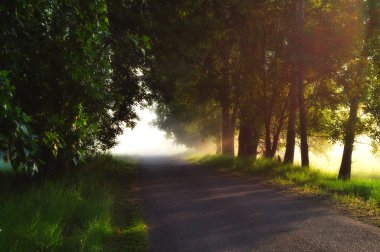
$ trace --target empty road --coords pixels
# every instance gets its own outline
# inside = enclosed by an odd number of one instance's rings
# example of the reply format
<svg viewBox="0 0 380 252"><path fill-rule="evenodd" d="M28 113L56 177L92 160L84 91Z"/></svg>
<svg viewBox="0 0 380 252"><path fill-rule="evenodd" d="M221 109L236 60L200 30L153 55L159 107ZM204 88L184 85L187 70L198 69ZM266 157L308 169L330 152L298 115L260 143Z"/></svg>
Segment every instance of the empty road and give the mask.
<svg viewBox="0 0 380 252"><path fill-rule="evenodd" d="M367 225L334 212L323 207L316 201L302 197L277 191L269 186L263 185L244 178L238 178L204 169L173 158L147 158L142 160L141 184L144 212L148 226L150 242L150 251L161 251L165 252L186 251L202 252L211 251L353 251L380 251L380 229L372 226Z"/></svg>

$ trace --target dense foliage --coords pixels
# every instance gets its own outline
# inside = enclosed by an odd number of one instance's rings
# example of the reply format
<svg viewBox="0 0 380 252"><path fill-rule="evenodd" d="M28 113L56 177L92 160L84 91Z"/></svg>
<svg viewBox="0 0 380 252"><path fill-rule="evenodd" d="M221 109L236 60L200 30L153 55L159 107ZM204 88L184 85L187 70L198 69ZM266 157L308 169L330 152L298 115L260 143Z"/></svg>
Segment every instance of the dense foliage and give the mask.
<svg viewBox="0 0 380 252"><path fill-rule="evenodd" d="M123 125L133 126L137 116L132 107L149 99L141 79L145 59L143 51L149 45L137 29L136 23L129 23L127 17L122 19L120 11L133 11L131 4L120 1L93 0L89 1L64 1L52 0L46 1L10 0L0 2L0 69L7 72L10 82L2 80L8 84L1 89L12 91L11 106L4 104L6 110L11 107L16 120L9 119L8 121L18 121L17 130L2 124L8 131L17 131L15 139L20 140L22 131L26 135L30 135L28 125L36 137L29 141L26 137L22 147L12 142L11 147L17 149L6 151L2 147L1 151L14 162L20 163L20 155L24 155L22 162L26 161L26 153L33 152L35 148L29 145L36 142L39 150L38 155L30 156L30 162L42 161L42 171L46 172L66 167L70 161L76 163L84 156L100 150L108 149L115 145L116 136L122 132ZM8 139L13 132L4 132ZM8 141L0 143L5 146L11 143Z"/></svg>
<svg viewBox="0 0 380 252"><path fill-rule="evenodd" d="M345 145L339 177L343 179L350 179L352 157L356 136L366 134L374 140L374 146L378 146L378 105L379 83L378 58L380 19L378 1L349 0L333 1L300 0L286 1L207 1L168 1L158 7L155 1L151 2L149 12L152 23L149 35L152 39L152 53L154 60L150 73L160 94L158 110L160 117L156 122L160 127L190 146L198 144L187 140L200 134L204 137L210 137L219 143L220 139L223 154L234 155L235 134L238 133L238 156L255 158L259 153L269 158L285 152L284 162L293 163L296 143L300 145L303 166L309 166L309 148L322 140L331 142L340 141ZM203 118L211 118L213 127L209 127L210 121Z"/></svg>
<svg viewBox="0 0 380 252"><path fill-rule="evenodd" d="M33 134L29 125L31 118L21 111L20 107L16 106L13 101L13 96L14 88L10 83L7 77L7 72L0 72L0 102L2 105L0 108L0 153L5 161L12 162L13 167L23 167L23 169L32 169L36 170L38 165L34 159L37 154L38 150L36 142L37 142L35 135ZM28 172L32 172L32 170L28 170Z"/></svg>
<svg viewBox="0 0 380 252"><path fill-rule="evenodd" d="M309 164L309 149L318 140L341 141L345 145L339 178L350 179L351 158L356 136L366 134L372 138L374 147L379 145L379 25L379 3L375 0L332 0L320 1L314 0L270 1L213 0L125 1L120 0L60 1L5 0L0 5L0 70L8 75L1 78L13 96L6 98L7 108L11 107L18 125L5 128L1 152L18 166L30 167L41 159L41 171L47 172L68 166L69 162L77 163L83 156L112 147L124 124L133 128L137 116L134 110L134 105L157 102L157 125L180 142L196 147L206 138L213 139L224 154L233 155L235 151L235 134L239 133L238 156L255 158L259 153L271 159L284 151L284 162L293 163L296 143L300 142L302 163L306 168ZM15 131L19 136L9 136ZM16 144L13 140L23 139Z"/></svg>

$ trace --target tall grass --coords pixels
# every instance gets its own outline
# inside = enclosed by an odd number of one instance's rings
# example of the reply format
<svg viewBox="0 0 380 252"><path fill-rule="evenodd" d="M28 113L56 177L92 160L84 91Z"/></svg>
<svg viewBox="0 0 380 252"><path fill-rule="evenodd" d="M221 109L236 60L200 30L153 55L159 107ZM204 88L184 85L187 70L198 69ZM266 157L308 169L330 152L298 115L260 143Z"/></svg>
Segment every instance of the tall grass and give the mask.
<svg viewBox="0 0 380 252"><path fill-rule="evenodd" d="M308 169L295 165L284 164L270 159L259 159L255 161L231 157L219 156L206 156L197 160L197 162L204 166L226 171L233 171L268 180L277 184L291 186L299 191L326 196L337 202L345 203L356 209L363 208L372 211L370 214L375 215L377 219L380 213L380 180L372 179L353 179L349 181L342 181L337 179L337 175L329 173L324 173L319 170L311 168ZM376 224L380 225L378 221Z"/></svg>
<svg viewBox="0 0 380 252"><path fill-rule="evenodd" d="M94 159L82 166L67 172L64 176L48 180L42 183L34 184L20 184L16 187L8 186L0 192L0 251L103 251L107 248L113 247L112 238L118 235L118 229L127 230L133 226L129 223L122 227L116 227L114 212L115 205L114 196L121 182L131 184L135 178L135 165L121 161L117 161L108 156L103 156ZM139 241L142 248L146 243L144 235ZM138 211L131 201L128 207L133 211ZM143 223L141 216L132 217Z"/></svg>

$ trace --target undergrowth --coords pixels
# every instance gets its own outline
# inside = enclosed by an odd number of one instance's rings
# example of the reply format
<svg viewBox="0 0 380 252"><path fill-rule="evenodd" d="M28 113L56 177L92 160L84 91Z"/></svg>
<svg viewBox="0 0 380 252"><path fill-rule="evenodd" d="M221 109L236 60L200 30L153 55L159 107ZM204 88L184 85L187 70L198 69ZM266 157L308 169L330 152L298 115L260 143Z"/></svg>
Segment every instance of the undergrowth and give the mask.
<svg viewBox="0 0 380 252"><path fill-rule="evenodd" d="M125 215L127 222L120 225L115 217L115 211L118 206L115 202L115 195L124 187L128 193L136 177L136 164L122 160L116 160L109 156L101 156L91 160L80 167L76 167L59 177L49 179L43 182L33 183L29 182L25 183L16 180L10 175L4 175L2 179L3 183L0 194L0 251L117 251L111 248L120 247L120 251L144 251L147 243L145 224L139 209L133 201L129 200L127 204L129 211ZM121 237L118 241L134 240L132 244L124 242L122 247L114 243L115 237Z"/></svg>

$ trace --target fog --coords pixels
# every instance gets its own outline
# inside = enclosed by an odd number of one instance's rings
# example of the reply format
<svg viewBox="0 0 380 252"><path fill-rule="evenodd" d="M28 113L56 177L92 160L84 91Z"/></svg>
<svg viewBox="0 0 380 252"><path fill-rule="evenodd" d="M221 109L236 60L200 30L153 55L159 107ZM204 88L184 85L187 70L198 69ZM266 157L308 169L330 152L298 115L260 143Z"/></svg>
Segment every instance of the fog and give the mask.
<svg viewBox="0 0 380 252"><path fill-rule="evenodd" d="M380 158L379 158L372 154L371 150L370 139L364 136L361 136L356 139L355 147L352 158L352 177L365 177L380 178ZM310 153L310 162L311 166L315 167L321 170L332 173L337 174L339 169L343 151L343 144L335 144L330 146L323 146L325 149L323 153L317 154L313 152ZM295 159L296 157L296 162L300 163L300 154L299 149L297 149Z"/></svg>
<svg viewBox="0 0 380 252"><path fill-rule="evenodd" d="M154 112L148 109L138 109L139 121L134 129L125 129L123 134L118 137L119 144L110 151L114 154L139 155L156 156L180 154L185 152L192 151L182 145L177 145L172 139L168 139L163 131L161 131L152 125L152 121L156 118ZM367 177L380 178L380 159L371 153L370 139L362 136L357 139L353 156L352 177ZM321 146L315 143L311 143L311 147L310 160L311 166L318 169L331 173L337 174L339 169L343 148L342 144L328 145L324 144ZM211 143L206 143L204 147L201 151L206 154L215 153L215 145ZM300 164L300 153L298 147L295 154L295 162ZM318 151L315 151L316 147L319 147Z"/></svg>
<svg viewBox="0 0 380 252"><path fill-rule="evenodd" d="M175 144L173 140L166 137L164 132L153 126L152 123L156 117L155 113L149 109L137 109L140 120L138 122L135 128L131 129L124 129L124 133L119 136L117 140L119 144L111 150L111 153L116 154L139 155L147 155L151 156L162 155L173 155L177 154L182 153L189 150L184 146Z"/></svg>

